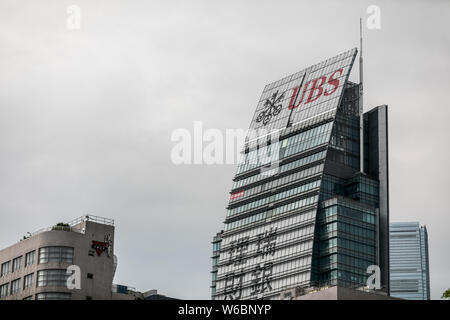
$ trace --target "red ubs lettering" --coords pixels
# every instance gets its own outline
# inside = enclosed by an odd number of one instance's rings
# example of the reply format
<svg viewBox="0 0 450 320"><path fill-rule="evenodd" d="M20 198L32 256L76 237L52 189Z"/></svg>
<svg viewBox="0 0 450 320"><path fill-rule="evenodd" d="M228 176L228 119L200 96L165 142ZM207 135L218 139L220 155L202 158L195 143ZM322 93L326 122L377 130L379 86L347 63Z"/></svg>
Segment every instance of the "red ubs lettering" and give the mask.
<svg viewBox="0 0 450 320"><path fill-rule="evenodd" d="M299 107L302 103L305 98L305 94L308 95L304 104L310 103L318 99L321 95L328 96L334 93L337 89L339 85L339 80L334 78L336 74L342 75L344 69L340 68L331 74L327 82L326 75L307 82L304 86L300 99L297 104L295 103L297 99L298 91L300 90L300 86L294 88L289 105L289 109L293 109ZM334 87L329 91L323 88L323 85L326 83ZM309 95L307 94L309 89Z"/></svg>

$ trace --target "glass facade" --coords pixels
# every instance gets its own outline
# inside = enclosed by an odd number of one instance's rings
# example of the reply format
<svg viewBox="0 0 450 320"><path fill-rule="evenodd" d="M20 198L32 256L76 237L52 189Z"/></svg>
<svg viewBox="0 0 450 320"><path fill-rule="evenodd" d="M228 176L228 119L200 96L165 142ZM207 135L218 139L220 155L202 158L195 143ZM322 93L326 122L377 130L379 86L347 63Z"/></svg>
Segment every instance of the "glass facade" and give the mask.
<svg viewBox="0 0 450 320"><path fill-rule="evenodd" d="M52 246L50 247L44 247L39 249L39 264L51 262L66 263L72 264L73 262L74 249L71 247L66 247Z"/></svg>
<svg viewBox="0 0 450 320"><path fill-rule="evenodd" d="M387 206L382 208L386 191L384 180L380 179L380 173L372 174L386 155L382 153L371 153L366 165L372 172L360 171L360 85L349 82L348 77L358 50L353 49L265 86L249 129L262 129L246 140L233 182L223 230L215 236L213 242L212 299L280 299L286 290L338 284L349 287L357 287L365 284L368 276L366 272L369 265L387 263L386 259L382 261L379 243L387 240L381 237L380 227L384 228L387 217ZM375 144L385 143L378 134L368 137L369 149ZM366 124L373 126L377 118L365 116ZM377 107L374 113L387 112L386 108ZM377 123L377 129L383 130L383 124ZM378 146L376 150L385 150Z"/></svg>
<svg viewBox="0 0 450 320"><path fill-rule="evenodd" d="M212 243L213 245L212 265L212 269L211 274L212 276L211 291L214 296L216 290L216 286L217 274L218 270L217 265L220 253L222 239L221 238L221 233L223 232L219 232L214 238Z"/></svg>
<svg viewBox="0 0 450 320"><path fill-rule="evenodd" d="M348 287L358 287L366 285L367 277L366 271L368 266L377 264L376 253L377 248L376 243L377 230L376 221L377 212L374 207L368 206L348 198L340 197L334 197L322 202L318 214L319 237L317 255L315 262L317 266L314 280L316 281L318 286L329 285L338 285Z"/></svg>
<svg viewBox="0 0 450 320"><path fill-rule="evenodd" d="M428 251L428 238L426 226L420 226L418 222L405 222L403 223L391 223L390 228L390 252L391 270L390 274L391 278L391 296L409 300L430 300L430 294L429 260Z"/></svg>
<svg viewBox="0 0 450 320"><path fill-rule="evenodd" d="M37 272L37 287L45 287L49 286L60 287L67 287L67 280L69 276L66 272L66 269L50 269L46 270L41 270Z"/></svg>

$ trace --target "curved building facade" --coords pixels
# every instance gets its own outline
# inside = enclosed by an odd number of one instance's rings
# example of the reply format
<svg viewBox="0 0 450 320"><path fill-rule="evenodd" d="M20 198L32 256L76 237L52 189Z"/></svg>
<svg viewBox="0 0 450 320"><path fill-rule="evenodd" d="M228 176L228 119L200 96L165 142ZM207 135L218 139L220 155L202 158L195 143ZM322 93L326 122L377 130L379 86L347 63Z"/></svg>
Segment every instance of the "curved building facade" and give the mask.
<svg viewBox="0 0 450 320"><path fill-rule="evenodd" d="M92 216L85 216L66 224L61 224L39 231L16 244L0 251L0 263L1 267L0 282L0 300L69 300L102 299L110 300L112 296L112 285L114 273L114 220ZM71 266L78 266L80 271L80 288L68 289L67 280L72 273L66 270Z"/></svg>

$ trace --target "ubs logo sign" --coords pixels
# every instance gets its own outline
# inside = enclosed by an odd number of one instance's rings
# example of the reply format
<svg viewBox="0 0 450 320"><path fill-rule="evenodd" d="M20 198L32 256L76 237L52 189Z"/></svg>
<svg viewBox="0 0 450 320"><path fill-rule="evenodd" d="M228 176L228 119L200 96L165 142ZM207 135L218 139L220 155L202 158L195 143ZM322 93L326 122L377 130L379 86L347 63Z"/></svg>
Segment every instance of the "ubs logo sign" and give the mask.
<svg viewBox="0 0 450 320"><path fill-rule="evenodd" d="M302 104L306 105L319 99L322 95L329 96L336 92L338 88L340 83L339 79L335 79L336 74L342 75L344 69L340 68L332 73L328 78L328 80L326 76L322 76L307 82L304 86L303 89L300 100L296 103L299 93L301 86L295 87L293 91L289 105L290 110L294 109L298 107ZM324 88L325 84L326 84L332 87ZM306 93L309 91L309 94ZM306 95L308 96L306 99Z"/></svg>
<svg viewBox="0 0 450 320"><path fill-rule="evenodd" d="M337 77L343 75L343 67L331 73L330 76L321 76L311 80L302 85L292 88L292 94L289 103L288 109L291 110L298 108L302 105L306 105L317 100L322 96L328 97L338 91L340 81ZM265 127L271 120L274 117L281 113L282 107L282 101L284 98L287 91L280 94L278 90L268 99L264 103L264 110L259 113L256 119L256 122L262 122Z"/></svg>
<svg viewBox="0 0 450 320"><path fill-rule="evenodd" d="M281 112L282 106L281 102L284 97L284 93L278 96L279 91L276 91L272 96L270 99L266 99L264 103L264 110L258 114L256 121L257 122L263 122L263 126L270 122L272 116L276 116Z"/></svg>

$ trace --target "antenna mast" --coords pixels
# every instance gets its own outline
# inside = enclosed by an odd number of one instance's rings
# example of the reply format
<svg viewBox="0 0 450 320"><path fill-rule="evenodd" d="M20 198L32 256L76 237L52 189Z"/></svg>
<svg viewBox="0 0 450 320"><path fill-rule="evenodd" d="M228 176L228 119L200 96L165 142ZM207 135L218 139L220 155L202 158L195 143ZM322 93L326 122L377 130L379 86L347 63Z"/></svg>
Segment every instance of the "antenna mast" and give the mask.
<svg viewBox="0 0 450 320"><path fill-rule="evenodd" d="M364 172L364 142L363 137L364 139L363 126L363 51L362 28L362 19L360 16L360 42L359 65L359 106L360 128L360 172Z"/></svg>

